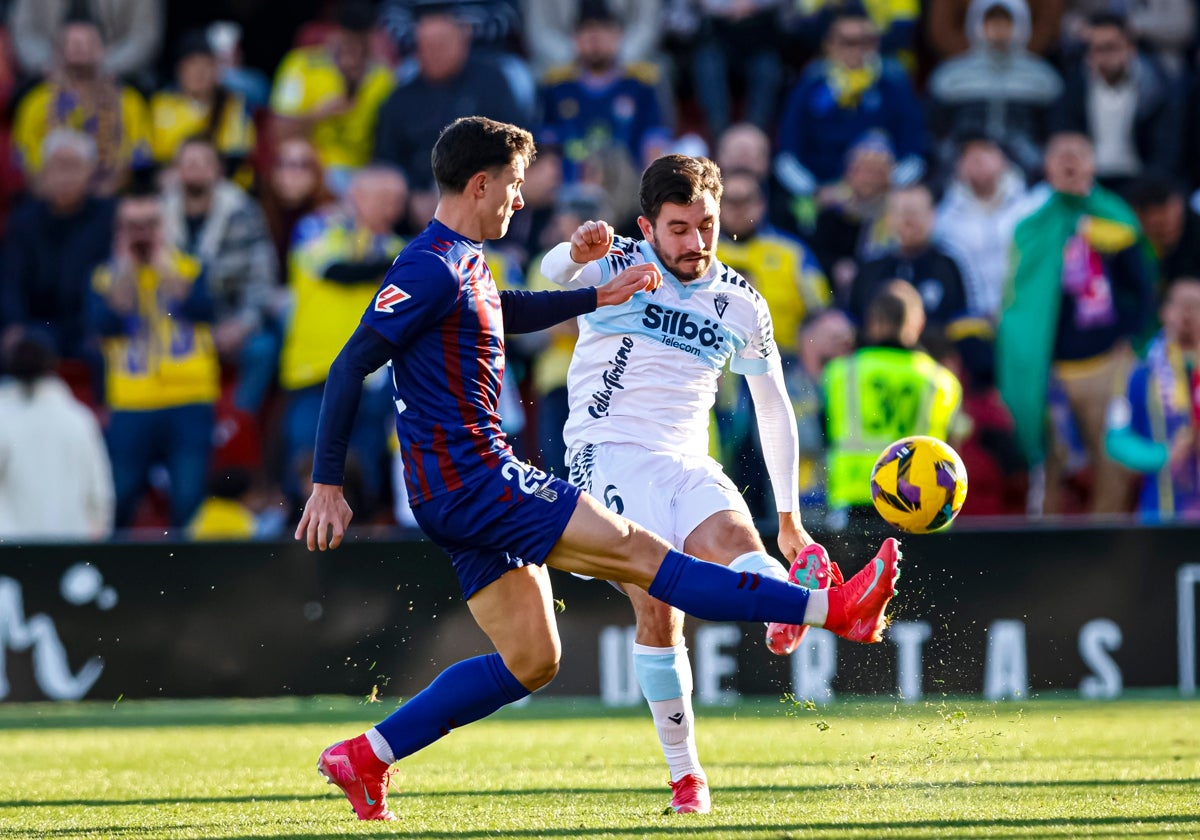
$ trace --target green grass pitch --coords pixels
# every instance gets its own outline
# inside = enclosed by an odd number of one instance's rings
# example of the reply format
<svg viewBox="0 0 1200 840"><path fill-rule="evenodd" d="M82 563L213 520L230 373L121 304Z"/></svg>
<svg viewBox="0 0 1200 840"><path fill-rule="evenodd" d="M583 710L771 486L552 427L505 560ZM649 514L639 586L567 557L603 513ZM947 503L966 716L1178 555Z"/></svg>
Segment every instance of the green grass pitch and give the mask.
<svg viewBox="0 0 1200 840"><path fill-rule="evenodd" d="M641 709L610 710L591 701L542 698L465 728L400 764L390 801L401 820L392 824L358 823L341 795L318 777L313 766L320 749L335 740L355 734L390 710L394 700L374 704L342 697L255 701L133 702L0 706L0 838L315 838L368 835L443 838L935 838L1200 837L1200 704L1159 693L1106 703L1053 698L995 704L943 698L903 707L882 699L843 699L823 708L787 701L756 700L699 712L699 747L714 790L715 811L708 816L667 814L666 773L650 720Z"/></svg>

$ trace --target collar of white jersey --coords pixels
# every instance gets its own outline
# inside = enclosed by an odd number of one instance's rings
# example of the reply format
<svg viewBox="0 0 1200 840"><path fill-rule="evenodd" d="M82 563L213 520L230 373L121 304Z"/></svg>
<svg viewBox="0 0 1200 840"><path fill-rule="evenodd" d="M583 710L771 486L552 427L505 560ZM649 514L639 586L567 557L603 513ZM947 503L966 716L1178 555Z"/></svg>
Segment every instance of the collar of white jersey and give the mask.
<svg viewBox="0 0 1200 840"><path fill-rule="evenodd" d="M701 278L685 283L669 272L661 262L650 243L646 240L641 240L638 244L639 249L647 262L654 264L659 268L665 282L672 284L682 299L686 299L695 291L709 287L716 279L719 263L715 258L705 275Z"/></svg>

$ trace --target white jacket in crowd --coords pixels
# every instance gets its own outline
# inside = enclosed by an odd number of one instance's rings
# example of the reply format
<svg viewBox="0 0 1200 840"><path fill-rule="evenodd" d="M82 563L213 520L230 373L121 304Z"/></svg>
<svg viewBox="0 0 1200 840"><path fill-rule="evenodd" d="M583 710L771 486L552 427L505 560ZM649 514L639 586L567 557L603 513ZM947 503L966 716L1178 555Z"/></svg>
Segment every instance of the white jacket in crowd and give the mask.
<svg viewBox="0 0 1200 840"><path fill-rule="evenodd" d="M31 390L13 380L0 383L0 541L37 540L41 541L103 539L112 532L115 498L111 466L100 428L90 410L77 400L60 378L50 376L36 380Z"/></svg>

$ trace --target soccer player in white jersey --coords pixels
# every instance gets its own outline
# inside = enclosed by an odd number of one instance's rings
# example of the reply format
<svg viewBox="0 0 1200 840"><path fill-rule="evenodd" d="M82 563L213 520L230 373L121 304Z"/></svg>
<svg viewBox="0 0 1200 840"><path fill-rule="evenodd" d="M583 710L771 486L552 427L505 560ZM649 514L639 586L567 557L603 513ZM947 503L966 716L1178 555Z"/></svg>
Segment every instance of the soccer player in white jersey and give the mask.
<svg viewBox="0 0 1200 840"><path fill-rule="evenodd" d="M653 293L638 292L627 303L579 317L580 334L568 374L570 413L564 432L573 481L613 510L662 535L677 548L740 571L785 578L785 569L767 554L741 494L708 453L708 427L719 375L724 366L747 376L779 516L778 546L792 565L791 580L815 588L841 582L841 574L803 527L798 500L798 446L795 418L785 390L768 307L760 294L735 272L715 259L722 183L717 165L704 158L670 154L655 161L643 174L640 192L642 241L616 236L605 221L587 221L542 259L543 274L564 287L596 286L634 264L655 263L664 280ZM671 773L672 807L679 812L707 812L712 806L707 780L697 757L691 697L692 676L683 640L683 613L633 587L621 585L632 601L637 620L634 654L635 673L649 704ZM794 651L805 628L774 624L768 626L768 645L776 654Z"/></svg>

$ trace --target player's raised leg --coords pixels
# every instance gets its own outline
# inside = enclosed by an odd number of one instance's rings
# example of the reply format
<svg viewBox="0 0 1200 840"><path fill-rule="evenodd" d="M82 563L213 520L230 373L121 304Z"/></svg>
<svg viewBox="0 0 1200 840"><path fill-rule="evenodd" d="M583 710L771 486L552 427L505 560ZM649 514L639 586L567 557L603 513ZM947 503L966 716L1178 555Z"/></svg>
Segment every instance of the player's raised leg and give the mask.
<svg viewBox="0 0 1200 840"><path fill-rule="evenodd" d="M886 606L894 594L900 556L894 538L886 541L878 556L842 587L811 591L799 586L753 573L736 571L675 551L660 537L604 509L597 501L585 494L581 495L566 529L546 559L546 564L563 570L638 585L653 596L692 615L707 620L776 621L825 627L836 634L861 642L881 642Z"/></svg>
<svg viewBox="0 0 1200 840"><path fill-rule="evenodd" d="M427 687L370 730L356 738L333 745L322 753L317 765L320 773L343 790L360 820L394 820L386 802L389 766L446 735L454 729L480 719L548 683L557 672L561 647L554 618L547 570L538 566L525 566L509 571L471 596L467 602L474 618L493 643L498 652L465 660L446 669Z"/></svg>

